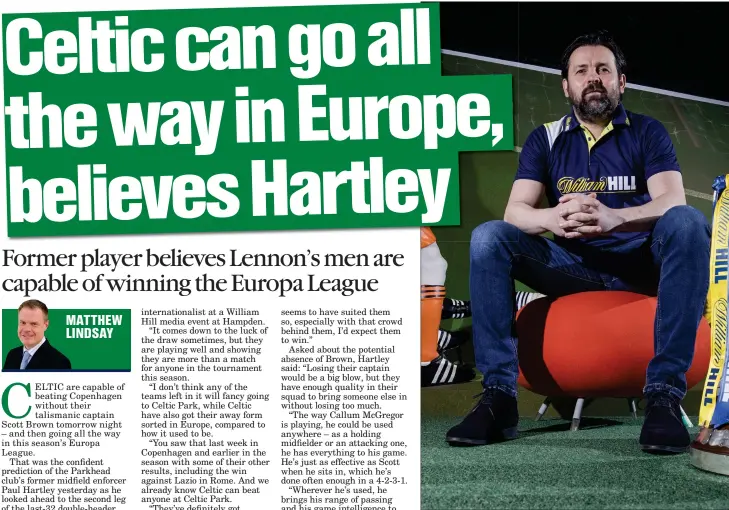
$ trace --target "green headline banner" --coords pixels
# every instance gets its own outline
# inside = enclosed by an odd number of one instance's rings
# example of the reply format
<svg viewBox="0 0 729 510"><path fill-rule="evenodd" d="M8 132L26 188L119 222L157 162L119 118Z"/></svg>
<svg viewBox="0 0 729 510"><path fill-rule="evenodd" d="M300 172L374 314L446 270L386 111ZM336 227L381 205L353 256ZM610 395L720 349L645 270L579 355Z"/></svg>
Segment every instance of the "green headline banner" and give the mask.
<svg viewBox="0 0 729 510"><path fill-rule="evenodd" d="M513 150L511 75L441 77L438 6L405 4L35 14L3 16L5 130L8 233L11 237L33 236L414 226L459 224L458 151Z"/></svg>

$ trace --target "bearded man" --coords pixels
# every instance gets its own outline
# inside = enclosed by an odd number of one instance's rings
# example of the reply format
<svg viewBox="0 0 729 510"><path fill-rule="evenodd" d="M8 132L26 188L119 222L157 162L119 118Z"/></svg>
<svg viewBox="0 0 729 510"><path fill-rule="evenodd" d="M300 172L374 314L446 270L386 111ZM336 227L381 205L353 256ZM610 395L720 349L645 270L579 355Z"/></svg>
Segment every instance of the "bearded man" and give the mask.
<svg viewBox="0 0 729 510"><path fill-rule="evenodd" d="M552 298L585 291L623 290L658 296L654 335L655 354L647 369L644 397L648 403L639 442L643 450L652 453L678 453L687 451L691 438L682 422L679 405L687 390L685 374L692 361L695 340L708 289L710 232L707 220L699 211L687 206L679 165L668 132L656 119L626 111L621 102L626 84L625 57L607 32L579 36L564 52L562 63L562 88L573 108L559 120L536 128L525 141L503 221L484 222L473 231L470 248L470 287L476 367L483 373L483 391L476 406L462 421L447 432L446 439L451 445L485 445L517 437L517 344L513 324L515 306L513 296L515 279ZM590 330L586 330L582 341L592 342ZM549 207L538 208L545 193ZM551 231L553 240L540 235Z"/></svg>

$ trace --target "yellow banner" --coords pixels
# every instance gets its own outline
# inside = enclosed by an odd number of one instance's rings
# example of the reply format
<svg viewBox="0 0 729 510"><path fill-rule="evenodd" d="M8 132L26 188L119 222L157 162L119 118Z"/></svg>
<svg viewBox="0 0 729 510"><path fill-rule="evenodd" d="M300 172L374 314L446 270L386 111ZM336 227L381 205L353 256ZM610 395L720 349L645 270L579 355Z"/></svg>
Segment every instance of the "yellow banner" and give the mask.
<svg viewBox="0 0 729 510"><path fill-rule="evenodd" d="M719 392L727 344L727 288L726 269L729 256L729 193L720 193L714 208L711 247L710 280L708 301L709 319L711 330L711 358L702 396L699 420L701 426L708 427L711 423ZM725 178L729 183L729 174Z"/></svg>

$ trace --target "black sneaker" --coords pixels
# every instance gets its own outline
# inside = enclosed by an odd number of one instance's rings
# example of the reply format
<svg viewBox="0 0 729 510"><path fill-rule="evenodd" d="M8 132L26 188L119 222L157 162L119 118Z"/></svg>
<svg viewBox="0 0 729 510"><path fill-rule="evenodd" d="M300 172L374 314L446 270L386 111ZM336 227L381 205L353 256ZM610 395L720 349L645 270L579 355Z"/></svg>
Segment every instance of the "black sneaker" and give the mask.
<svg viewBox="0 0 729 510"><path fill-rule="evenodd" d="M449 298L445 298L442 307L441 319L462 318L466 318L471 317L471 305L469 301L458 300Z"/></svg>
<svg viewBox="0 0 729 510"><path fill-rule="evenodd" d="M421 387L426 387L464 383L473 380L476 376L474 369L467 365L453 363L444 356L440 356L427 363L421 363Z"/></svg>
<svg viewBox="0 0 729 510"><path fill-rule="evenodd" d="M438 336L438 343L437 350L441 354L448 350L456 348L465 344L471 339L471 328L466 328L456 331L450 331L439 329Z"/></svg>
<svg viewBox="0 0 729 510"><path fill-rule="evenodd" d="M682 453L687 452L690 444L690 435L682 420L682 416L679 399L666 392L654 392L646 395L647 403L645 411L645 419L641 432L639 441L643 452L659 454Z"/></svg>
<svg viewBox="0 0 729 510"><path fill-rule="evenodd" d="M495 388L488 388L478 396L480 400L465 418L460 423L449 430L446 435L446 441L452 446L469 446L493 444L516 438L519 417L517 403L517 399Z"/></svg>

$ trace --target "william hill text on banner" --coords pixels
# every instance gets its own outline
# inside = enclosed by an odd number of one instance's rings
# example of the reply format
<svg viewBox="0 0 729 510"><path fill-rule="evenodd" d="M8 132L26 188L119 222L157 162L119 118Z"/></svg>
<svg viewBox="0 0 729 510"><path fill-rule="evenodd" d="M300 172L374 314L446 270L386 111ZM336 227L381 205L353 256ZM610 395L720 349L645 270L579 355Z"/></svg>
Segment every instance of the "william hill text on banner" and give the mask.
<svg viewBox="0 0 729 510"><path fill-rule="evenodd" d="M727 283L729 264L729 196L726 192L727 176L718 176L714 182L714 205L711 252L709 303L711 330L711 355L709 369L705 383L699 419L701 426L708 427L719 427L729 422L729 371L727 351L727 336L728 330L727 311L728 287Z"/></svg>

